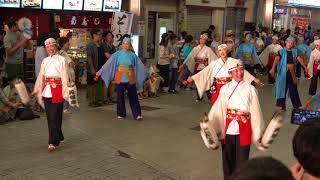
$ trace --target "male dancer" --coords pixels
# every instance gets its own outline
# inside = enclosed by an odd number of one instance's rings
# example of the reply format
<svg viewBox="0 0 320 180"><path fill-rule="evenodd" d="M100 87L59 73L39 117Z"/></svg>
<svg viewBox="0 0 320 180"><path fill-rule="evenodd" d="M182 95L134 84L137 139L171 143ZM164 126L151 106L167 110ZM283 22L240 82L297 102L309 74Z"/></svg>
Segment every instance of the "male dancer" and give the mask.
<svg viewBox="0 0 320 180"><path fill-rule="evenodd" d="M259 140L262 136L264 128L264 123L257 92L255 88L243 79L244 75L244 69L242 64L239 60L233 59L228 59L227 64L229 73L232 77L232 81L223 86L217 99L210 111L208 117L216 132L222 144L223 167L224 179L228 180L230 176L238 166L249 158L250 146L253 143L259 143Z"/></svg>
<svg viewBox="0 0 320 180"><path fill-rule="evenodd" d="M277 56L275 60L272 68L269 72L273 78L275 75L275 69L277 65L277 71L275 89L275 96L277 100L276 105L282 108L282 110L286 110L286 96L288 89L291 100L294 108L298 108L301 107L301 103L297 87L297 79L295 73L295 68L297 61L301 64L308 78L308 72L307 68L302 59L298 54L297 50L293 47L295 39L292 37L287 37L285 47L278 52L279 56Z"/></svg>
<svg viewBox="0 0 320 180"><path fill-rule="evenodd" d="M218 50L220 58L217 60L212 62L202 71L188 78L187 82L183 82L186 84L191 82L194 81L197 87L198 93L200 97L202 97L204 92L208 90L210 90L212 94L211 99L211 104L214 104L219 95L219 94L221 87L231 81L231 74L229 74L227 65L229 61L233 61L235 59L231 58L227 58L227 45L225 44L221 44L223 45L218 46ZM250 83L253 81L260 86L263 86L263 83L260 82L260 80L251 75L248 71L244 70L244 81Z"/></svg>

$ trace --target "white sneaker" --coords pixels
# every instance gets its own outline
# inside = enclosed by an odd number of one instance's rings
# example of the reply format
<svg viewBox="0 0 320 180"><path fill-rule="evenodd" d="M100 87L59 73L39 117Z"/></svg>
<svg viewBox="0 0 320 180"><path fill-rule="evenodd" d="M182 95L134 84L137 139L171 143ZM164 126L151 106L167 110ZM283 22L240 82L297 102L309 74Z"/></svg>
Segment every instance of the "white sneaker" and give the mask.
<svg viewBox="0 0 320 180"><path fill-rule="evenodd" d="M142 116L137 116L136 120L141 120L142 118Z"/></svg>
<svg viewBox="0 0 320 180"><path fill-rule="evenodd" d="M125 117L119 116L116 117L119 119L123 119Z"/></svg>

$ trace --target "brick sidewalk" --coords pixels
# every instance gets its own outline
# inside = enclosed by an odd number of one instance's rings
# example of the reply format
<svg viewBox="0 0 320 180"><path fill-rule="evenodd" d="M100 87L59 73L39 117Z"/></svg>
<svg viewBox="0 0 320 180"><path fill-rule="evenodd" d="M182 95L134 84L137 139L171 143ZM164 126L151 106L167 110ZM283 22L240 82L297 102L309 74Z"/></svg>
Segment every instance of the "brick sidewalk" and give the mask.
<svg viewBox="0 0 320 180"><path fill-rule="evenodd" d="M65 122L63 130L66 138L66 143L59 149L54 152L47 152L47 128L45 119L41 118L33 121L19 121L0 126L0 179L16 179L21 180L54 179L63 180L68 179L73 180L90 179L103 179L122 180L129 179L162 180L173 179L155 168L139 160L132 158L126 158L119 155L118 150L110 146L105 142L101 142L98 138L88 137L87 134L73 127L71 123Z"/></svg>

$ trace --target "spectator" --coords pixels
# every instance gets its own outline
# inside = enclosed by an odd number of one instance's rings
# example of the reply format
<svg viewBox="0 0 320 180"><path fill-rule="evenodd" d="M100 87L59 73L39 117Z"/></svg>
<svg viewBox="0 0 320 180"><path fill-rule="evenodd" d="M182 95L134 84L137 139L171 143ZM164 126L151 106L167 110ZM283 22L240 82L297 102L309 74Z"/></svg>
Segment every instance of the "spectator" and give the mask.
<svg viewBox="0 0 320 180"><path fill-rule="evenodd" d="M308 28L304 36L305 41L303 42L307 45L311 45L310 44L312 41L313 31L312 33L311 26L308 26Z"/></svg>
<svg viewBox="0 0 320 180"><path fill-rule="evenodd" d="M164 82L160 84L160 86L164 92L168 92L169 88L169 82L170 64L170 53L168 45L170 36L169 35L168 33L165 33L163 34L162 35L159 50L159 57L158 64L158 68L160 72L160 76L163 77L164 81Z"/></svg>
<svg viewBox="0 0 320 180"><path fill-rule="evenodd" d="M173 33L170 37L169 43L170 59L170 64L171 76L169 84L169 93L173 93L174 95L177 91L176 90L176 85L178 78L179 74L178 73L178 63L179 55L178 48L176 42L177 44L177 36L174 34Z"/></svg>
<svg viewBox="0 0 320 180"><path fill-rule="evenodd" d="M183 51L183 46L185 43L185 39L187 35L187 32L186 31L182 31L181 34L181 41L180 39L177 43L177 45L179 52L179 61L178 65L181 65L182 64L184 60Z"/></svg>
<svg viewBox="0 0 320 180"><path fill-rule="evenodd" d="M183 48L183 54L184 60L186 59L191 52L192 50L192 46L191 46L193 39L192 35L187 35L185 39L185 42L182 48ZM180 89L184 89L187 87L181 83L183 82L183 81L187 79L190 75L191 73L188 69L186 65L184 65L183 67L182 65L180 72L181 70L181 82Z"/></svg>
<svg viewBox="0 0 320 180"><path fill-rule="evenodd" d="M271 157L258 157L249 160L241 166L231 175L230 180L293 180L293 178L291 174L289 169L281 162Z"/></svg>
<svg viewBox="0 0 320 180"><path fill-rule="evenodd" d="M294 155L298 161L291 169L293 175L296 180L302 180L305 172L309 180L320 180L320 123L320 117L316 117L303 123L296 131L292 142Z"/></svg>
<svg viewBox="0 0 320 180"><path fill-rule="evenodd" d="M285 44L284 42L286 42L286 39L291 35L291 31L292 30L288 29L287 28L286 33L283 37L282 39L282 43L281 43L284 48Z"/></svg>
<svg viewBox="0 0 320 180"><path fill-rule="evenodd" d="M4 44L3 39L4 41L4 35L5 37L6 33L4 30L0 30L0 68L2 67L4 63L4 59L5 51Z"/></svg>
<svg viewBox="0 0 320 180"><path fill-rule="evenodd" d="M41 32L38 37L37 42L37 46L35 54L35 70L36 78L38 75L40 70L41 64L44 58L46 58L48 55L46 48L44 46L44 41L49 38L49 34L45 32Z"/></svg>
<svg viewBox="0 0 320 180"><path fill-rule="evenodd" d="M3 124L13 119L15 115L17 108L23 104L20 103L12 103L5 95L2 89L3 87L3 79L4 78L0 77L0 124Z"/></svg>
<svg viewBox="0 0 320 180"><path fill-rule="evenodd" d="M218 32L214 34L214 38L210 46L214 53L218 56L218 47L221 43L220 39L221 41L221 34Z"/></svg>
<svg viewBox="0 0 320 180"><path fill-rule="evenodd" d="M68 75L69 79L68 82L68 86L70 87L75 85L75 71L74 73L75 64L71 58L69 56L67 52L70 47L69 38L65 37L61 37L59 40L59 45L61 49L59 53L60 53L61 56L65 57L67 63L69 68L68 69ZM63 113L67 114L71 114L70 109L69 111L70 106L68 101L64 101L63 106Z"/></svg>
<svg viewBox="0 0 320 180"><path fill-rule="evenodd" d="M87 81L89 102L89 106L92 107L97 107L98 105L96 101L96 94L97 84L98 82L94 80L95 75L98 70L103 66L106 61L105 62L105 58L107 55L107 51L106 47L102 42L102 38L101 33L99 29L92 29L91 32L92 41L90 41L87 45L87 56L88 60L87 71Z"/></svg>
<svg viewBox="0 0 320 180"><path fill-rule="evenodd" d="M206 33L208 35L208 39L206 44L209 48L213 40L213 37L215 29L216 29L214 25L210 25L207 31L206 31L200 34Z"/></svg>
<svg viewBox="0 0 320 180"><path fill-rule="evenodd" d="M8 78L12 80L13 78L18 77L23 78L23 49L26 45L28 41L28 39L24 38L20 33L15 19L9 19L7 23L7 25L9 29L8 33L5 35L4 40L4 46L6 50L6 58L5 65L6 71Z"/></svg>
<svg viewBox="0 0 320 180"><path fill-rule="evenodd" d="M113 45L114 41L114 36L111 31L107 31L102 34L102 37L106 46L107 50L106 49L107 53L106 58L109 59L112 55L113 54L117 51L115 46ZM105 85L103 85L104 98L105 96L106 98L107 103L111 104L112 103L116 103L116 101L114 95L115 89L115 85L112 81L108 87L107 89Z"/></svg>

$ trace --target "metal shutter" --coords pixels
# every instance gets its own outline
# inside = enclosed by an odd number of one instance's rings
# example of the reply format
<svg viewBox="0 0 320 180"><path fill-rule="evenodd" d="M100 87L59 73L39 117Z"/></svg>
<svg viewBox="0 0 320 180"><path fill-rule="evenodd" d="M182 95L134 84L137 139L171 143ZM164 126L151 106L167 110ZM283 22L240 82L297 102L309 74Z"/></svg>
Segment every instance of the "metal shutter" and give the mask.
<svg viewBox="0 0 320 180"><path fill-rule="evenodd" d="M187 30L188 34L191 34L194 38L195 39L199 38L200 34L202 31L206 31L211 24L212 15L212 11L207 9L199 9L195 7L189 7L187 10Z"/></svg>

